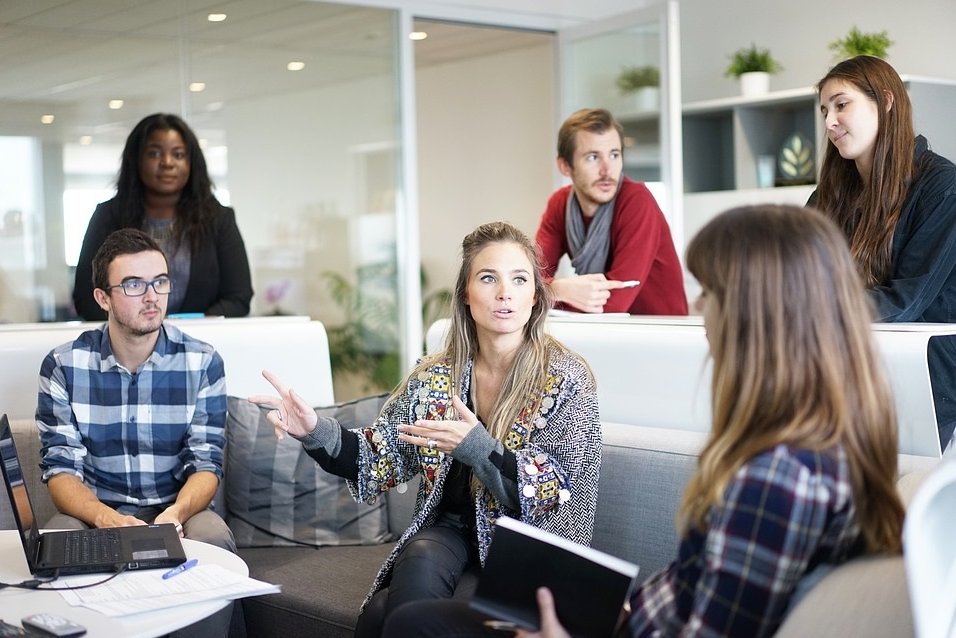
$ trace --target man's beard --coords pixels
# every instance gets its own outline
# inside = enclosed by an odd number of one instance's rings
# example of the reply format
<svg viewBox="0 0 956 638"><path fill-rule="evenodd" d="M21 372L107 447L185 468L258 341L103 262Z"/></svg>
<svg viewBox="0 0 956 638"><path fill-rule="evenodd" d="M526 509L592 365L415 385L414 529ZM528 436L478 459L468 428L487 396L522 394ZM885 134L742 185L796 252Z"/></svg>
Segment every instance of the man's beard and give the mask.
<svg viewBox="0 0 956 638"><path fill-rule="evenodd" d="M154 319L150 320L143 319L139 322L135 322L137 318L141 317L141 312L136 314L131 321L125 321L117 317L117 323L125 329L129 334L137 336L146 336L154 333L158 331L162 325L165 314L157 304L143 309L144 311L149 310L155 310L159 313Z"/></svg>

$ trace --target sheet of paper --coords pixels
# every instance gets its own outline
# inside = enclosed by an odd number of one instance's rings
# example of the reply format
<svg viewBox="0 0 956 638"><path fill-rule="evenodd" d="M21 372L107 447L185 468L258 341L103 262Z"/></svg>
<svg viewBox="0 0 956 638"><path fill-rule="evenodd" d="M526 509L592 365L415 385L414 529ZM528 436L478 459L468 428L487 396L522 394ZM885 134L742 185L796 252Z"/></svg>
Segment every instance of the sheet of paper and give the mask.
<svg viewBox="0 0 956 638"><path fill-rule="evenodd" d="M198 566L166 580L162 579L163 570L153 570L125 573L99 586L75 590L60 590L61 595L70 605L86 607L110 616L119 616L155 610L208 600L229 599L280 592L279 586L239 575L219 565L208 564ZM103 579L103 574L72 579L66 585L74 586Z"/></svg>

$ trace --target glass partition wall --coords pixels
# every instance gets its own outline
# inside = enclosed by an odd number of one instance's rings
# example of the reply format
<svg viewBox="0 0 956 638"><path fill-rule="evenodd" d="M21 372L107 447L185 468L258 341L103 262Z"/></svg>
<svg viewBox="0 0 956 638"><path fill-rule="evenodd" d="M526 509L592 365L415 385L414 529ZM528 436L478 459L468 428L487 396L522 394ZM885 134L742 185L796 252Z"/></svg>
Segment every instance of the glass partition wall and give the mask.
<svg viewBox="0 0 956 638"><path fill-rule="evenodd" d="M63 3L2 3L0 11L0 127L0 322L60 321L72 318L72 273L88 220L96 204L112 196L125 137L142 117L158 111L181 114L199 136L220 200L235 209L252 269L254 290L252 315L303 314L322 320L329 330L337 379L353 379L335 392L338 399L393 385L409 356L400 345L407 341L400 303L418 304L419 294L400 267L398 255L409 253L402 241L409 219L398 215L403 208L404 158L399 62L404 44L398 11L298 0L271 0L266 4L234 0L131 3L123 10L97 0L74 0Z"/></svg>
<svg viewBox="0 0 956 638"><path fill-rule="evenodd" d="M624 173L635 180L643 181L654 195L668 220L676 247L683 246L681 127L680 118L681 106L679 72L679 15L677 2L669 0L652 7L562 30L559 34L561 80L560 120L578 108L599 106L611 110L624 128Z"/></svg>

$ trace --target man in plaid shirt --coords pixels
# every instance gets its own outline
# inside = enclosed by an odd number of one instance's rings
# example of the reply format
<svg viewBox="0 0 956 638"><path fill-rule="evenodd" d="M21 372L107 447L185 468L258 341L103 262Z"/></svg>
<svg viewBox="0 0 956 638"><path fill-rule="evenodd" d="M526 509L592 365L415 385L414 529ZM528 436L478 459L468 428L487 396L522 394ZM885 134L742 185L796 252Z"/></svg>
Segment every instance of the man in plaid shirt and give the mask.
<svg viewBox="0 0 956 638"><path fill-rule="evenodd" d="M226 409L224 366L221 358L210 345L189 337L173 325L164 325L168 295L172 288L165 256L151 237L136 229L122 229L111 234L100 247L93 263L94 297L109 316L106 325L83 333L75 340L54 349L44 360L40 369L37 420L41 440L43 477L59 513L47 525L58 528L109 527L167 523L176 525L182 536L236 551L233 536L223 520L209 508L223 474L223 450Z"/></svg>

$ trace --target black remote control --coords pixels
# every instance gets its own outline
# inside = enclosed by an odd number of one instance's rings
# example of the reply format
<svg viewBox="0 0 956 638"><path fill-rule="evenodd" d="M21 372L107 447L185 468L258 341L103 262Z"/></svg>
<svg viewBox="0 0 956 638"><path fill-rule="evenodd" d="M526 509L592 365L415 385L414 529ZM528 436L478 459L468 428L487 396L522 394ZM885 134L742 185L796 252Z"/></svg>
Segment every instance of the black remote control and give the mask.
<svg viewBox="0 0 956 638"><path fill-rule="evenodd" d="M25 628L33 629L43 635L48 636L54 636L60 638L67 638L76 636L80 636L86 633L86 628L61 616L47 613L39 613L22 618L21 622Z"/></svg>

